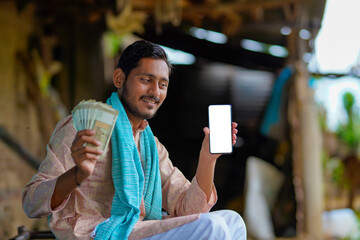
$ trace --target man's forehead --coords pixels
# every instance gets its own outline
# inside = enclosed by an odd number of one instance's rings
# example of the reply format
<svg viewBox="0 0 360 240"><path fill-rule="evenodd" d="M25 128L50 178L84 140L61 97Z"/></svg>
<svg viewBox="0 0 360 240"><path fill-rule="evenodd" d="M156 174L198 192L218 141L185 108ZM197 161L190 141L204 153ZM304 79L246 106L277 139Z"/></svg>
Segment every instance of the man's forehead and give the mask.
<svg viewBox="0 0 360 240"><path fill-rule="evenodd" d="M144 57L146 58L141 58L138 63L138 65L149 63L164 64L168 67L167 62L163 59L154 58L150 57Z"/></svg>
<svg viewBox="0 0 360 240"><path fill-rule="evenodd" d="M162 71L161 70L162 67L166 67L167 74L166 78L168 79L170 74L170 70L169 67L165 61L161 59L145 58L144 58L140 60L137 67L135 67L139 70L139 74L149 75L155 76L153 70L157 71L158 70Z"/></svg>

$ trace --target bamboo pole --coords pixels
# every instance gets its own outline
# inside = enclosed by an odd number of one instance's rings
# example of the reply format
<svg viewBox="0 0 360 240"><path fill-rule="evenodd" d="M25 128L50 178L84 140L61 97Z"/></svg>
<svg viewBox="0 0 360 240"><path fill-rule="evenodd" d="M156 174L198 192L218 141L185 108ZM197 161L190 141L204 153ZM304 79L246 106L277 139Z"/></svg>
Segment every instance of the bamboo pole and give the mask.
<svg viewBox="0 0 360 240"><path fill-rule="evenodd" d="M305 230L308 235L316 239L322 239L322 213L324 208L323 203L323 186L322 175L321 154L322 144L320 127L318 123L316 105L314 99L314 94L312 89L308 85L309 75L304 63L302 63L297 66L296 88L301 102L301 106L299 115L301 124L301 134L302 169L302 175L304 190L304 203L305 207L304 211L305 223Z"/></svg>

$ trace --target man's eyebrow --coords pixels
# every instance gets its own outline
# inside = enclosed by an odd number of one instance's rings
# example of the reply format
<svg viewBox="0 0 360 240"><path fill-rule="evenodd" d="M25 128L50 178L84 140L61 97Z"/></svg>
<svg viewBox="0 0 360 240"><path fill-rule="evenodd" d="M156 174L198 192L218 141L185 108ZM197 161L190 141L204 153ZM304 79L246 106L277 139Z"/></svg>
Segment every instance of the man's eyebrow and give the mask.
<svg viewBox="0 0 360 240"><path fill-rule="evenodd" d="M154 77L152 78L156 77L154 74L148 73L144 73L141 75L143 75L150 77ZM160 79L168 82L169 82L169 78L165 77L164 77Z"/></svg>

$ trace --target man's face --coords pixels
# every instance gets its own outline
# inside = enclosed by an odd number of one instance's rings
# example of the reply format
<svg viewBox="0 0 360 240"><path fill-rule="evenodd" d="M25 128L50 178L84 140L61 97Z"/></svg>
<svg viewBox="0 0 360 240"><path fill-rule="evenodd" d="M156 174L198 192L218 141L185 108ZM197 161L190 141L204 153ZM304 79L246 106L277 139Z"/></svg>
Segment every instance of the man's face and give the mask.
<svg viewBox="0 0 360 240"><path fill-rule="evenodd" d="M130 118L134 117L138 120L149 119L153 117L165 99L166 98L169 81L169 69L165 61L157 59L148 58L144 58L139 61L138 66L131 70L120 91L120 99L129 115Z"/></svg>

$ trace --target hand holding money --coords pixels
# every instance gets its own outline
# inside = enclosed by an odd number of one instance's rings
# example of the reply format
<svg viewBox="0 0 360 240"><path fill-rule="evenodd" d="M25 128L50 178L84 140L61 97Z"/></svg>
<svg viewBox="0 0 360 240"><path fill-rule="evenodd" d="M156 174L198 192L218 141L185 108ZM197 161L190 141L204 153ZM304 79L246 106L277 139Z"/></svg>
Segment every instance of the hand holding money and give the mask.
<svg viewBox="0 0 360 240"><path fill-rule="evenodd" d="M92 174L95 164L99 157L97 156L105 153L107 149L114 126L119 112L106 104L92 100L80 102L72 111L74 128L78 131L72 144L71 149L73 159L80 172L78 182L82 182L87 177Z"/></svg>
<svg viewBox="0 0 360 240"><path fill-rule="evenodd" d="M86 101L82 101L74 108L72 112L73 118L73 123L76 130L79 131L87 129L91 129L95 130L95 139L101 143L99 147L104 152L106 152L109 141L118 115L118 111L112 108L111 106L101 102L97 102L93 100Z"/></svg>

